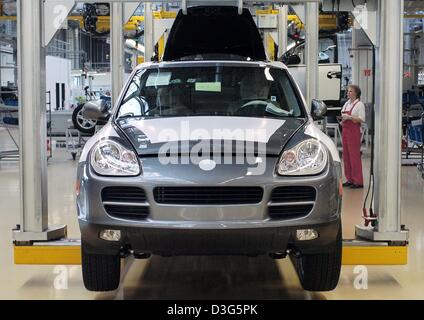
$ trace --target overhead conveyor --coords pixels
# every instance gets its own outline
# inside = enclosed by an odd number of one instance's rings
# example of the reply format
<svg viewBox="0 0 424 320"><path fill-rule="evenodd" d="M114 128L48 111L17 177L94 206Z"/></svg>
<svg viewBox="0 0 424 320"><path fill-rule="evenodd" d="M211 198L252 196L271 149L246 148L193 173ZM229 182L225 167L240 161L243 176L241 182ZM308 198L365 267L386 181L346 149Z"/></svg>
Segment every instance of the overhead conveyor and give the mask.
<svg viewBox="0 0 424 320"><path fill-rule="evenodd" d="M20 100L20 147L21 166L20 170L21 202L20 223L13 232L15 264L80 264L80 241L67 239L67 226L53 226L48 223L46 154L44 96L45 49L74 7L76 2L72 0L18 0L18 16ZM377 55L376 72L378 83L376 105L376 151L378 155L375 163L376 179L375 211L378 215L375 227L356 226L357 240L344 240L343 257L343 264L407 264L407 253L408 231L403 228L400 221L400 138L402 55L402 38L403 0L367 0L371 14L377 20L368 26L371 37L374 41ZM113 0L111 8L111 44L112 84L113 98L117 99L123 83L124 66L123 41L123 26L129 19L141 2L137 0ZM308 37L306 46L308 66L307 78L308 88L307 100L312 99L318 90L317 72L318 38L318 4L322 2L324 10L332 11L332 0L290 0L288 1L260 1L266 3L305 5L306 11L305 25ZM153 33L153 15L150 3L160 3L164 1L143 1L145 8L145 51L147 59L153 55L154 42ZM218 1L198 0L180 1L183 10L192 4L200 5L214 3L237 6L241 9L257 1L222 0ZM340 0L340 11L354 11L351 0ZM58 13L57 6L61 6L62 10Z"/></svg>

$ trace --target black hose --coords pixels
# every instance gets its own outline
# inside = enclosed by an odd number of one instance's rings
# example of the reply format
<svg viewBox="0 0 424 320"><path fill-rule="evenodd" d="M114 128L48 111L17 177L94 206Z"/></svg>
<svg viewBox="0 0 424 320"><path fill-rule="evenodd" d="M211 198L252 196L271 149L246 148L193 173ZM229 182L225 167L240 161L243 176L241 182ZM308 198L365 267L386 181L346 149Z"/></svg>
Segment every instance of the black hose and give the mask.
<svg viewBox="0 0 424 320"><path fill-rule="evenodd" d="M372 176L372 195L369 209L370 211L371 216L373 216L373 204L375 191L375 187L374 178L375 178L374 171L374 155L375 149L374 151L375 133L375 110L374 108L376 99L375 98L375 91L376 79L375 75L376 63L376 52L374 44L373 46L373 77L372 81L373 85L373 96L372 100L373 108L371 114L372 119L371 123L372 127L371 144L371 163L370 176Z"/></svg>
<svg viewBox="0 0 424 320"><path fill-rule="evenodd" d="M373 75L372 79L373 87L372 103L371 118L371 150L370 169L370 173L369 184L366 196L363 205L363 209L366 209L366 204L371 191L371 196L369 210L370 216L372 217L374 216L373 211L373 205L375 189L374 178L374 161L375 151L374 149L375 137L375 84L376 80L375 75L376 62L375 51L375 46L373 46ZM372 184L372 189L371 187Z"/></svg>

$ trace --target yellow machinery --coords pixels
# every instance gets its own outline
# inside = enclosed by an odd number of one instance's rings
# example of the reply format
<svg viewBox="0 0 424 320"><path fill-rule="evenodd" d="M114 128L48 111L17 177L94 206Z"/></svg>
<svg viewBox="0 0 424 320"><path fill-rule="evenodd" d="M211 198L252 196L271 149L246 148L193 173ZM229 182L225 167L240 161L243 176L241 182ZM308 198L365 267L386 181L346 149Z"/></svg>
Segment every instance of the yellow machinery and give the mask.
<svg viewBox="0 0 424 320"><path fill-rule="evenodd" d="M338 29L338 20L336 15L332 14L319 14L319 29L322 31L333 31ZM265 40L264 42L266 51L269 57L275 57L275 42L269 34L265 34ZM288 21L294 24L295 29L300 32L304 29L304 24L297 15L288 15ZM256 16L265 15L278 15L279 11L271 8L270 9L260 10L256 10ZM349 20L349 25L353 24Z"/></svg>
<svg viewBox="0 0 424 320"><path fill-rule="evenodd" d="M319 18L320 30L335 30L337 27L337 18L335 15L327 14L321 14ZM124 26L124 31L128 32L138 30L139 25L144 22L144 16L133 16ZM110 31L110 16L97 16L97 32L102 33ZM174 19L178 13L170 11L155 11L153 14L154 19ZM271 36L266 35L266 49L270 57L273 57L275 49L273 40ZM297 15L288 15L288 21L295 23L295 26L299 31L304 29L304 25ZM83 16L78 15L74 16L69 16L67 20L78 22L80 29L84 29L84 20ZM277 15L280 11L272 9L267 9L265 10L257 10L256 15ZM160 58L163 55L165 42L163 37L161 37L158 43L158 52ZM0 20L16 20L16 17L12 16L0 16ZM145 60L141 57L138 58L138 64Z"/></svg>
<svg viewBox="0 0 424 320"><path fill-rule="evenodd" d="M337 18L335 15L327 14L321 14L319 17L320 30L333 30L337 28ZM106 32L110 30L110 17L106 16L99 16L97 24L97 32ZM139 23L144 22L144 16L133 16L128 23L125 24L124 29L126 31L131 31L136 30ZM176 12L155 11L154 14L154 19L170 19L176 17ZM301 21L297 15L288 15L288 21L295 23L296 27L300 30L304 29L304 25ZM78 21L81 29L83 27L83 16L69 16L67 20ZM261 15L266 14L278 14L278 10L257 10L256 13ZM0 16L0 20L16 20L15 16Z"/></svg>
<svg viewBox="0 0 424 320"><path fill-rule="evenodd" d="M46 243L38 243L31 246L14 246L14 260L15 264L24 265L76 265L81 264L81 257L80 240L68 240L64 241L57 241ZM389 246L379 243L362 242L345 240L343 244L342 265L406 265L408 260L408 246Z"/></svg>
<svg viewBox="0 0 424 320"><path fill-rule="evenodd" d="M332 14L320 14L319 17L319 24L320 30L336 30L338 25L337 24L337 16ZM294 22L297 29L302 30L304 29L304 25L297 15L288 15L288 21L293 22ZM277 15L279 12L279 10L271 9L268 9L264 10L257 10L256 13L258 15Z"/></svg>
<svg viewBox="0 0 424 320"><path fill-rule="evenodd" d="M337 29L337 16L330 14L321 14L319 17L320 30L333 30ZM98 16L97 29L98 33L107 32L110 30L110 16ZM139 24L145 21L143 16L133 16L130 21L125 24L124 29L126 31L132 31L137 30ZM154 19L172 19L176 17L177 13L170 11L155 11L153 13ZM289 15L287 21L294 22L296 27L301 30L305 27L297 15ZM277 10L269 9L267 10L257 10L256 13L258 15L267 15L265 14L277 15L279 11ZM69 16L67 20L76 21L79 23L81 29L83 29L84 25L82 16L78 15L79 16ZM0 15L0 20L16 20L16 16L6 16Z"/></svg>
<svg viewBox="0 0 424 320"><path fill-rule="evenodd" d="M144 22L144 16L133 16L124 26L124 31L133 31L138 30L139 25ZM107 32L110 30L110 16L98 16L97 29L98 33ZM177 12L155 11L153 14L154 19L172 19L176 17ZM78 21L81 29L83 29L84 25L83 18L82 16L68 16L68 20L74 21Z"/></svg>
<svg viewBox="0 0 424 320"><path fill-rule="evenodd" d="M137 31L140 24L144 22L144 16L133 16L124 26L124 31L128 32L131 31ZM97 27L97 32L102 33L110 31L110 16L98 16ZM177 14L176 12L160 11L154 11L153 14L154 19L174 19ZM80 30L84 28L84 20L83 16L77 15L79 16L69 16L67 21L75 21L79 23ZM165 45L165 37L163 36L159 39L158 46L158 52L159 58L163 56ZM9 20L15 21L17 16L4 16L0 15L0 21ZM144 62L144 57L140 56L139 55L137 63L139 64Z"/></svg>

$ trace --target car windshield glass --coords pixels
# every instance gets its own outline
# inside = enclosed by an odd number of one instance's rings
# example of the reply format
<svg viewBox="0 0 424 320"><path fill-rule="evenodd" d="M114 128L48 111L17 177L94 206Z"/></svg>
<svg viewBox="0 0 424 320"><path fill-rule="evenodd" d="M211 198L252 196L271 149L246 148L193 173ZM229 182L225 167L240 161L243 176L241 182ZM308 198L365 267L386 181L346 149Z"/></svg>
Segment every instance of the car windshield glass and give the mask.
<svg viewBox="0 0 424 320"><path fill-rule="evenodd" d="M281 69L266 67L213 66L209 67L195 67L156 68L138 71L131 81L119 109L118 118L125 117L146 117L215 116L268 117L274 118L287 117L302 117L303 114L299 98L286 71Z"/></svg>

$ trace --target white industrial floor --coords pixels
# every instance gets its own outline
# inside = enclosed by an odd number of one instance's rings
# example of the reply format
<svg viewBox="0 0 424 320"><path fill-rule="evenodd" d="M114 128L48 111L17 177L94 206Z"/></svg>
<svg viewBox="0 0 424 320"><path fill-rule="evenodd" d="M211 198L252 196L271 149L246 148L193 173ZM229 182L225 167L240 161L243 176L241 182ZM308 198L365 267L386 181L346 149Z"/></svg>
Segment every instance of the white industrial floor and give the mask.
<svg viewBox="0 0 424 320"><path fill-rule="evenodd" d="M368 290L355 290L354 283L355 277L354 266L344 266L338 288L330 293L310 293L302 290L289 259L277 261L264 257L255 258L233 257L188 257L168 258L154 257L146 261L137 261L131 260L126 263L125 274L119 290L111 293L91 293L85 290L82 282L80 266L17 266L13 264L13 258L11 230L19 221L19 167L17 162L0 162L0 299L230 299L424 299L424 181L414 166L402 168L402 201L403 223L411 229L409 252L409 262L407 266L376 266L368 267ZM79 235L74 202L74 191L76 164L65 151L54 151L54 158L50 160L48 168L49 182L49 224L67 224L69 237L78 239ZM354 234L354 225L361 222L361 214L363 190L347 190L344 195L343 216L344 238L352 238ZM4 130L0 128L0 151L14 147ZM369 162L365 159L366 167Z"/></svg>

